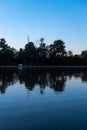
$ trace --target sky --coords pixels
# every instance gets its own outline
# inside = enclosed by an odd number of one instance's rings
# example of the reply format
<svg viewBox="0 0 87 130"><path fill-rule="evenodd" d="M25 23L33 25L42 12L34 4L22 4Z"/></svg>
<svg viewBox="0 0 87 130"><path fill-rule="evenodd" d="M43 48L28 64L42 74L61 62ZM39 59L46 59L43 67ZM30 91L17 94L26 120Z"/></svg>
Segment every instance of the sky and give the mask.
<svg viewBox="0 0 87 130"><path fill-rule="evenodd" d="M32 40L35 44L41 37L44 37L47 45L52 44L54 40L60 39L64 41L65 42L66 50L71 50L76 54L81 52L82 50L86 50L87 48L87 0L0 0L0 38L5 38L7 42L8 45L17 49L21 48L25 48L24 47L27 42L27 36L28 34L31 42Z"/></svg>

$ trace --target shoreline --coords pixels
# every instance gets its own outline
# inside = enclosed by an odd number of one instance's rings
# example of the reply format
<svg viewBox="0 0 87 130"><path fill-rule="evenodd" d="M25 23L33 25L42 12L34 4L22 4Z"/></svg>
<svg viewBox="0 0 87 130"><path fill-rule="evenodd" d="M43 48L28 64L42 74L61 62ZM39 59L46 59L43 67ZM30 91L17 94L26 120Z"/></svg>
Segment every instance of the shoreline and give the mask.
<svg viewBox="0 0 87 130"><path fill-rule="evenodd" d="M27 68L87 68L87 66L20 66L22 67L16 66L0 66L0 68L16 68L20 69Z"/></svg>

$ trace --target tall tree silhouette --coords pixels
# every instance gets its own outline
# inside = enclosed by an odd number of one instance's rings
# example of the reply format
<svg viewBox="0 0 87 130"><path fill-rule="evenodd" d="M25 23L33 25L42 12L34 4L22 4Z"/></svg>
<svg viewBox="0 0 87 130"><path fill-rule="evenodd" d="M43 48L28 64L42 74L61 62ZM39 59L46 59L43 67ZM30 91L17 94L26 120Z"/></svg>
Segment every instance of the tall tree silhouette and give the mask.
<svg viewBox="0 0 87 130"><path fill-rule="evenodd" d="M32 64L33 62L34 57L35 59L36 50L35 46L33 42L27 42L29 43L25 45L25 49L24 50L25 54L26 62Z"/></svg>
<svg viewBox="0 0 87 130"><path fill-rule="evenodd" d="M61 40L55 40L53 45L52 43L50 46L50 51L51 55L58 56L63 56L65 53L66 52L65 47L65 43Z"/></svg>
<svg viewBox="0 0 87 130"><path fill-rule="evenodd" d="M0 39L0 60L1 60L3 64L8 64L13 63L14 57L14 53L12 48L6 44L6 42L4 38L2 39Z"/></svg>
<svg viewBox="0 0 87 130"><path fill-rule="evenodd" d="M46 51L47 51L46 47L46 43L44 42L45 40L46 39L42 38L40 40L39 46L40 44L39 49L39 56L46 57Z"/></svg>
<svg viewBox="0 0 87 130"><path fill-rule="evenodd" d="M87 50L83 51L82 50L81 55L82 57L86 57L87 59Z"/></svg>
<svg viewBox="0 0 87 130"><path fill-rule="evenodd" d="M4 38L1 38L0 41L0 49L2 49L8 46L7 45L6 43L5 45L6 42Z"/></svg>

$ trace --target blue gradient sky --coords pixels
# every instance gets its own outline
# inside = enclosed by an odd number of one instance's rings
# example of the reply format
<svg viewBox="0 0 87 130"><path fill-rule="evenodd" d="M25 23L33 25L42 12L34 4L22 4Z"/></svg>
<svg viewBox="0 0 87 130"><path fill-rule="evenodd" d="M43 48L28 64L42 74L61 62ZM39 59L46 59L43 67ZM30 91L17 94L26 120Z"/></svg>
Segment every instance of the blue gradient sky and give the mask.
<svg viewBox="0 0 87 130"><path fill-rule="evenodd" d="M30 39L30 40L35 42L37 40L41 38L39 37L43 37L45 38L47 43L51 44L54 40L59 39L61 39L65 41L67 47L65 48L68 50L73 50L74 53L80 53L81 50L83 50L87 49L87 0L0 0L0 38L3 37L5 38L7 42L10 46L14 46L16 49L20 48L24 48L24 46L27 42L27 34L29 35Z"/></svg>

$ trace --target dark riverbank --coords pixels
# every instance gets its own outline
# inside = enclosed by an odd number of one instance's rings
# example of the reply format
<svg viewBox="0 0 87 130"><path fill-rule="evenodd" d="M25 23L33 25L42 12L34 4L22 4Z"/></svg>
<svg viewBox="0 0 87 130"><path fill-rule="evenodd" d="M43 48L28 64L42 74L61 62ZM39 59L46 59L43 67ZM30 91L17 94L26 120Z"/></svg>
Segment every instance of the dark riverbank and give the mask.
<svg viewBox="0 0 87 130"><path fill-rule="evenodd" d="M20 66L22 67L16 66L0 66L0 68L20 68L18 69L22 68L20 69L27 68L49 68L47 69L52 68L68 68L66 69L71 68L78 68L76 69L81 68L87 68L87 66Z"/></svg>

